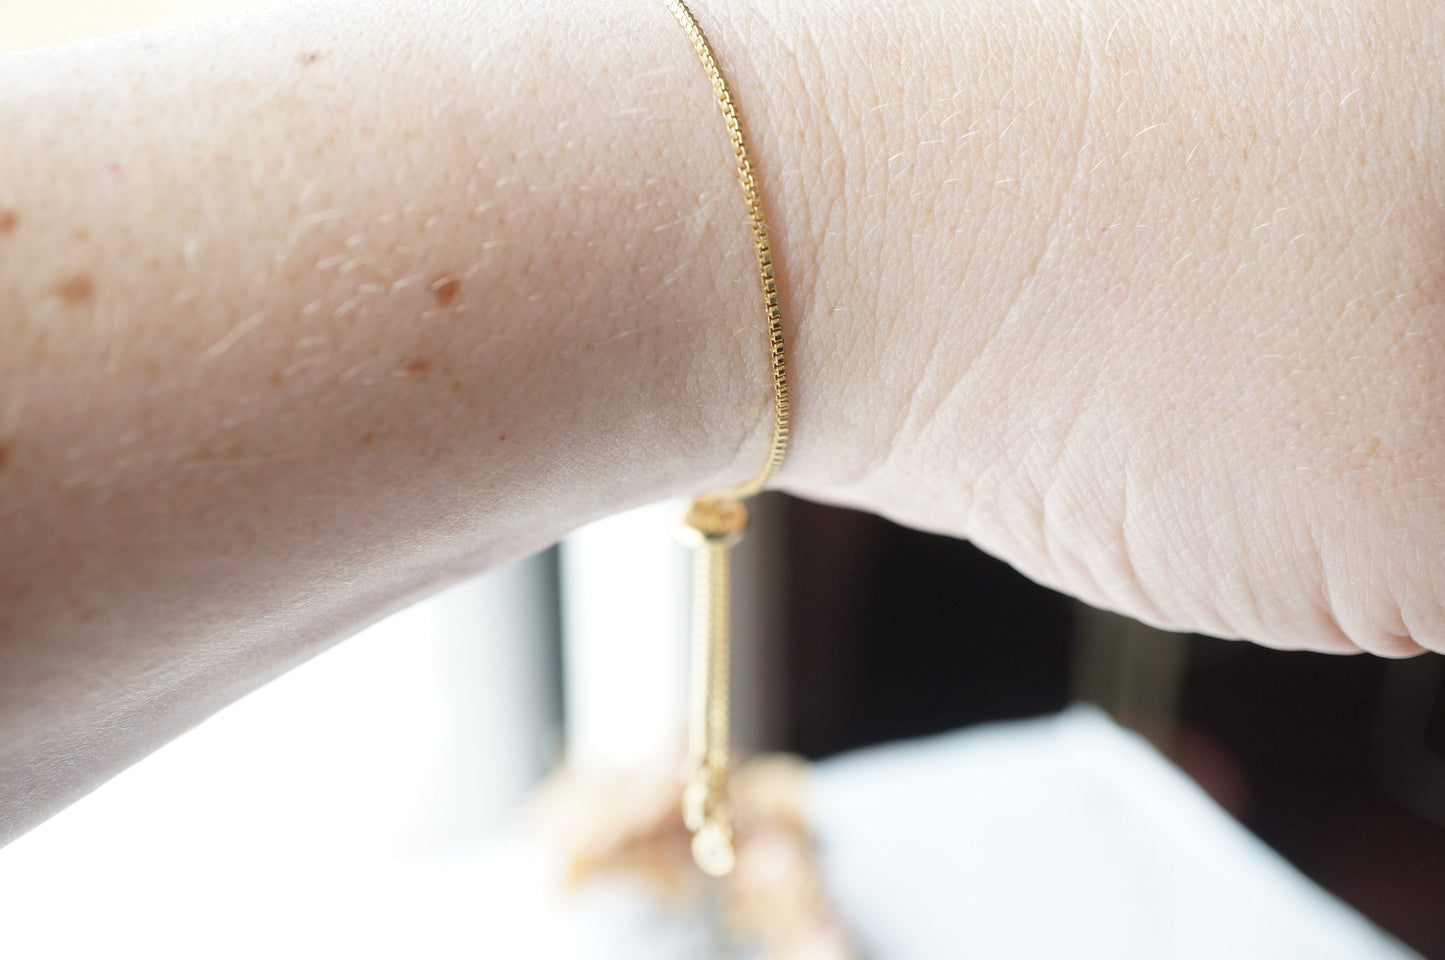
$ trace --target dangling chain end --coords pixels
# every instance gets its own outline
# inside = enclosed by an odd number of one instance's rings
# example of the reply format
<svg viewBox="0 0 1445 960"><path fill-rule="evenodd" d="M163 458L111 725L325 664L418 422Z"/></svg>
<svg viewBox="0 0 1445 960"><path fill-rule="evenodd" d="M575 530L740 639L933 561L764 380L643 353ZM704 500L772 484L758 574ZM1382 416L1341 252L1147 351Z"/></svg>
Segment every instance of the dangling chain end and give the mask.
<svg viewBox="0 0 1445 960"><path fill-rule="evenodd" d="M682 800L684 825L693 833L692 850L697 865L707 874L721 877L731 872L735 859L731 803L728 791L730 752L728 729L729 695L729 659L730 547L740 540L747 527L748 512L744 502L724 494L702 497L692 503L679 525L680 536L694 547L694 609L693 692L691 746Z"/></svg>
<svg viewBox="0 0 1445 960"><path fill-rule="evenodd" d="M684 788L682 803L684 824L693 833L692 851L695 862L707 874L717 877L725 876L731 872L735 861L731 801L728 791L728 770L706 761L693 765Z"/></svg>

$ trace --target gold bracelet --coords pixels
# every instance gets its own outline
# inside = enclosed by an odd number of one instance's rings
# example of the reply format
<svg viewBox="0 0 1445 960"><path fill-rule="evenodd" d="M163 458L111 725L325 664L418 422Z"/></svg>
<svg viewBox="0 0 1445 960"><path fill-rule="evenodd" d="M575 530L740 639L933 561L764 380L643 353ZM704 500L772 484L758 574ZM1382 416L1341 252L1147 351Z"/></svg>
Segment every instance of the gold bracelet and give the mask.
<svg viewBox="0 0 1445 960"><path fill-rule="evenodd" d="M686 826L693 833L692 853L702 871L718 877L730 873L734 863L732 811L727 783L730 763L729 722L729 660L730 548L743 536L747 523L746 499L763 490L782 465L789 442L789 400L782 319L768 233L746 143L730 91L711 48L698 23L682 0L664 0L693 45L711 83L731 141L754 243L760 283L765 306L774 403L772 438L766 462L756 476L739 486L694 500L682 521L684 538L694 549L693 637L689 753L684 771L683 814Z"/></svg>

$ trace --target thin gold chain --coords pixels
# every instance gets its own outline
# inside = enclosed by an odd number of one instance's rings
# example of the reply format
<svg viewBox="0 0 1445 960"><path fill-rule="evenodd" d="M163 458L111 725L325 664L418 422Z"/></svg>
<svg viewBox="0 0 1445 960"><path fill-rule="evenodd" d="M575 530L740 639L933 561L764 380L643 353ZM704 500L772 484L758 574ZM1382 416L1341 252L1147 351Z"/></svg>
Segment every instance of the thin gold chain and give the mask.
<svg viewBox="0 0 1445 960"><path fill-rule="evenodd" d="M769 235L746 141L730 91L710 45L693 15L682 0L663 0L688 35L714 89L716 100L724 120L733 151L748 218L753 236L760 283L765 305L774 405L773 427L770 448L763 468L751 480L716 496L742 500L762 491L779 470L787 453L790 430L790 406L783 324Z"/></svg>
<svg viewBox="0 0 1445 960"><path fill-rule="evenodd" d="M730 690L729 685L730 637L730 550L746 529L747 511L742 501L762 491L779 470L787 453L790 431L790 410L783 325L770 241L748 149L730 90L704 33L683 0L663 0L688 36L709 78L731 142L753 240L766 314L774 409L772 435L767 458L760 472L742 485L695 500L682 523L694 547L693 636L689 755L684 774L683 817L693 835L693 858L706 873L720 876L730 872L734 862L732 809L728 791Z"/></svg>

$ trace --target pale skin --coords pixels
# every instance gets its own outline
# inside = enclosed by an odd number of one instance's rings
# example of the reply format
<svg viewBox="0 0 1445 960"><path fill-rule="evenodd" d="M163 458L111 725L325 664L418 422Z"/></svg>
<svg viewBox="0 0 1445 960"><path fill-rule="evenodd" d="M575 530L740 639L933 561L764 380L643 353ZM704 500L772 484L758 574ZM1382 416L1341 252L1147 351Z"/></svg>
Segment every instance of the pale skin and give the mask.
<svg viewBox="0 0 1445 960"><path fill-rule="evenodd" d="M653 0L528 3L368 0L345 8L294 9L223 24L0 58L0 841L16 835L221 706L405 602L546 545L584 522L630 506L744 480L762 460L770 411L759 296L730 157L702 70L669 13ZM699 0L695 7L732 79L752 140L780 266L795 402L795 445L776 486L970 539L1042 582L1152 623L1285 647L1399 656L1445 645L1445 14L1434 0L1016 3L1005 0Z"/></svg>

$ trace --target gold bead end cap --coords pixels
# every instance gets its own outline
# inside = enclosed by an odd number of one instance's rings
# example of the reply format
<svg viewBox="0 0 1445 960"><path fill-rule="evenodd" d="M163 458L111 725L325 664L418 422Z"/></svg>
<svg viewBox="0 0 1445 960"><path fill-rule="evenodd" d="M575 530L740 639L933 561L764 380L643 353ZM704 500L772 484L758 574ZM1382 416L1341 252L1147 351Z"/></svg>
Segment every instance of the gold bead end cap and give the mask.
<svg viewBox="0 0 1445 960"><path fill-rule="evenodd" d="M693 835L691 847L694 860L702 871L713 877L724 877L731 873L735 865L736 858L731 828L724 822L715 820L705 824Z"/></svg>
<svg viewBox="0 0 1445 960"><path fill-rule="evenodd" d="M748 511L745 503L738 499L727 497L703 497L693 502L680 519L678 535L688 546L733 546L743 537L748 524Z"/></svg>

